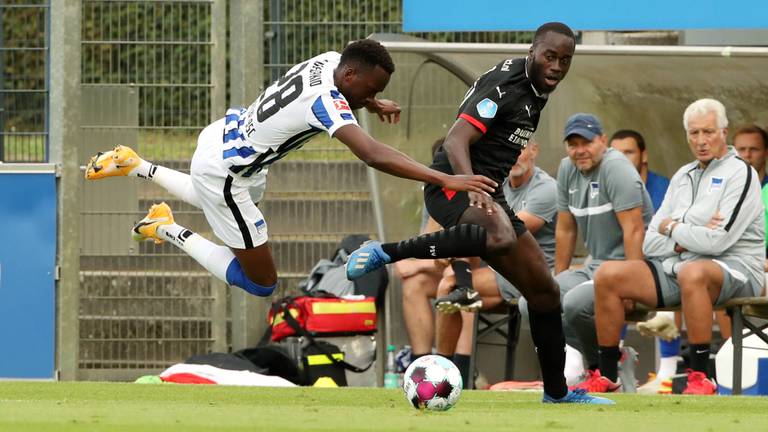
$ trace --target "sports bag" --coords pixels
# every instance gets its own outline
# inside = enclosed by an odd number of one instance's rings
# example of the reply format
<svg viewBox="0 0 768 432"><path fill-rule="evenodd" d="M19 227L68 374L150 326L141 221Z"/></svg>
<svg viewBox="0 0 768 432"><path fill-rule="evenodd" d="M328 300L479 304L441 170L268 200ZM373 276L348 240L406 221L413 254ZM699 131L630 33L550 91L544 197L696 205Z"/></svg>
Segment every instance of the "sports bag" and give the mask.
<svg viewBox="0 0 768 432"><path fill-rule="evenodd" d="M271 327L271 341L278 341L284 338L298 333L302 330L311 335L324 334L349 334L372 333L376 331L377 321L375 299L371 297L360 299L345 299L334 297L316 297L302 296L297 298L287 297L273 304L268 315L268 322Z"/></svg>

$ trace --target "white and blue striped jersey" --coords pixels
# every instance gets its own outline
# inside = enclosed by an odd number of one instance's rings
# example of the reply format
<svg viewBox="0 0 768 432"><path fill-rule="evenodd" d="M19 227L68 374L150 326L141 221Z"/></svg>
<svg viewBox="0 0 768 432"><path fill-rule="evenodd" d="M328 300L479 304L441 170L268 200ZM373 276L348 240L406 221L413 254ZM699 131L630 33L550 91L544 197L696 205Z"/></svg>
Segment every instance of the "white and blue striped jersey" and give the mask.
<svg viewBox="0 0 768 432"><path fill-rule="evenodd" d="M289 151L299 148L313 136L325 130L331 137L343 125L358 124L347 101L334 85L333 72L339 64L341 56L338 52L326 52L293 67L281 78L272 84L247 108L232 108L227 111L223 143L223 158L232 173L246 178L265 169L272 163L284 157Z"/></svg>

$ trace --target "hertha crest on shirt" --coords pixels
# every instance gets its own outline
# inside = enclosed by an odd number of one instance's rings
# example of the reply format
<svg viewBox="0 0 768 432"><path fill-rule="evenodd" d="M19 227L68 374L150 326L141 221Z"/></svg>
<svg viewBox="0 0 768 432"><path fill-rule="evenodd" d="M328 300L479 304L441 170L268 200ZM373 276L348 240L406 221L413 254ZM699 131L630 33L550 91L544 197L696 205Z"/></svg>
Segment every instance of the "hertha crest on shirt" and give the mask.
<svg viewBox="0 0 768 432"><path fill-rule="evenodd" d="M333 99L334 106L337 111L348 111L352 112L346 100L340 99Z"/></svg>

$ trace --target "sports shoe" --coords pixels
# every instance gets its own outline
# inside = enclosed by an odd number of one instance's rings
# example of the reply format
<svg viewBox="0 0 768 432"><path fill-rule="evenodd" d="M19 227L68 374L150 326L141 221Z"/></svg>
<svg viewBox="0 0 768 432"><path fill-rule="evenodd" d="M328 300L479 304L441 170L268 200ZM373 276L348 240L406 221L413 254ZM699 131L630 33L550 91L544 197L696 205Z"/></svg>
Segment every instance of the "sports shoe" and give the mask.
<svg viewBox="0 0 768 432"><path fill-rule="evenodd" d="M372 240L366 242L359 248L350 254L346 266L346 274L348 280L355 280L372 271L377 269L390 262L391 258L381 249L381 242Z"/></svg>
<svg viewBox="0 0 768 432"><path fill-rule="evenodd" d="M621 355L618 367L618 379L622 386L622 392L627 393L637 393L637 381L635 373L636 367L638 363L638 355L635 349L629 346L625 346L621 348Z"/></svg>
<svg viewBox="0 0 768 432"><path fill-rule="evenodd" d="M542 403L565 403L588 404L593 404L612 405L616 403L610 399L589 395L585 389L577 389L569 391L562 399L555 399L544 393Z"/></svg>
<svg viewBox="0 0 768 432"><path fill-rule="evenodd" d="M457 286L449 294L436 300L436 309L443 313L454 313L460 310L467 312L476 312L480 310L482 306L482 300L478 292L471 288L464 286Z"/></svg>
<svg viewBox="0 0 768 432"><path fill-rule="evenodd" d="M151 206L146 217L137 223L132 230L132 236L135 241L153 240L157 244L163 243L157 232L157 228L162 225L169 225L174 223L174 219L170 207L164 202Z"/></svg>
<svg viewBox="0 0 768 432"><path fill-rule="evenodd" d="M105 152L99 152L89 160L86 167L85 178L88 180L94 180L116 176L127 176L132 170L140 165L142 160L135 151L128 147L118 145L113 150Z"/></svg>
<svg viewBox="0 0 768 432"><path fill-rule="evenodd" d="M657 314L656 316L644 322L637 323L636 327L640 334L647 337L659 337L665 340L670 341L679 337L679 331L673 319L665 314Z"/></svg>
<svg viewBox="0 0 768 432"><path fill-rule="evenodd" d="M705 395L715 395L717 392L717 387L714 382L707 377L703 372L695 371L689 369L687 372L688 374L688 378L687 385L682 394Z"/></svg>
<svg viewBox="0 0 768 432"><path fill-rule="evenodd" d="M621 389L621 384L612 382L607 378L602 376L598 370L593 371L591 370L586 370L584 379L578 384L569 387L569 390L582 390L594 393L601 393L616 392Z"/></svg>
<svg viewBox="0 0 768 432"><path fill-rule="evenodd" d="M646 383L637 388L637 393L649 395L654 394L672 394L672 385L673 387L672 378L675 377L660 378L654 373L651 372Z"/></svg>

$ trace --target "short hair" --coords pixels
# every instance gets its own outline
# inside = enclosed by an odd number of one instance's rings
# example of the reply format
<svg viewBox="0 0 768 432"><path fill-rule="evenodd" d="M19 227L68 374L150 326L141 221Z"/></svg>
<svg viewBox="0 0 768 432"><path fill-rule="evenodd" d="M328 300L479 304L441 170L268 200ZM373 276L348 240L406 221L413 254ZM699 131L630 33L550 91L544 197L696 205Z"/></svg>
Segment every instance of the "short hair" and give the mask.
<svg viewBox="0 0 768 432"><path fill-rule="evenodd" d="M634 130L627 129L623 129L615 132L610 138L609 142L612 142L613 140L620 139L632 138L637 143L638 147L641 152L646 150L646 145L643 136L638 132Z"/></svg>
<svg viewBox="0 0 768 432"><path fill-rule="evenodd" d="M744 134L757 134L761 137L763 144L764 148L768 148L768 132L764 129L754 124L749 124L751 125L746 125L739 128L735 133L733 138L735 139L738 136Z"/></svg>
<svg viewBox="0 0 768 432"><path fill-rule="evenodd" d="M386 48L377 41L370 39L362 39L353 42L346 46L341 55L340 64L346 64L358 62L373 68L379 66L390 75L394 73L395 67L392 59Z"/></svg>
<svg viewBox="0 0 768 432"><path fill-rule="evenodd" d="M703 116L713 112L716 115L717 127L721 129L727 128L728 122L725 106L720 102L714 99L704 98L691 103L686 109L683 116L683 124L686 131L688 130L688 121L693 116Z"/></svg>
<svg viewBox="0 0 768 432"><path fill-rule="evenodd" d="M559 22L549 22L540 26L536 31L533 38L533 46L537 45L545 35L549 32L553 32L561 34L570 38L576 43L576 38L573 32L570 27L563 23Z"/></svg>

